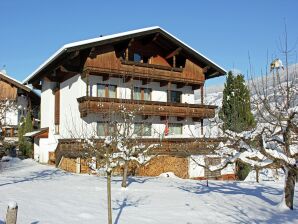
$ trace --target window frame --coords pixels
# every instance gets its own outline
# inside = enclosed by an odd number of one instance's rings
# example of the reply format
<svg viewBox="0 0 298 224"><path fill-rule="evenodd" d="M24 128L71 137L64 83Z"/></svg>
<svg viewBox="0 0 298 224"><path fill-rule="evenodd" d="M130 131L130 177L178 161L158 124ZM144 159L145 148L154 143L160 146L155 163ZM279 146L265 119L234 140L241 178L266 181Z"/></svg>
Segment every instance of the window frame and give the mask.
<svg viewBox="0 0 298 224"><path fill-rule="evenodd" d="M169 123L168 125L169 131L169 135L183 135L183 124L181 123ZM176 127L178 127L178 125L181 129L180 133L176 133L172 130L170 130Z"/></svg>
<svg viewBox="0 0 298 224"><path fill-rule="evenodd" d="M151 101L152 99L152 88L148 88L144 87L134 86L133 89L132 99L135 100ZM135 89L138 89L136 88L140 89L140 99L135 99ZM149 90L149 99L145 99L145 90Z"/></svg>
<svg viewBox="0 0 298 224"><path fill-rule="evenodd" d="M169 90L168 98L168 102L173 103L182 103L182 98L183 92L181 91L173 90ZM172 93L176 92L174 93L180 93L180 97L178 98L180 98L179 102L175 101L172 101Z"/></svg>
<svg viewBox="0 0 298 224"><path fill-rule="evenodd" d="M107 84L97 83L97 92L96 90L97 97L101 97L112 98L117 98L117 85L109 84ZM103 86L104 88L104 96L99 96L98 91L98 86ZM115 97L111 97L110 94L109 87L115 87Z"/></svg>
<svg viewBox="0 0 298 224"><path fill-rule="evenodd" d="M133 134L136 134L137 136L141 136L148 137L152 136L152 123L148 123L136 122L135 124L134 122ZM145 127L143 126L148 125L150 129L150 133L147 135L145 135L143 134L147 132L144 131ZM136 125L140 125L141 127L141 131L139 131L136 133Z"/></svg>

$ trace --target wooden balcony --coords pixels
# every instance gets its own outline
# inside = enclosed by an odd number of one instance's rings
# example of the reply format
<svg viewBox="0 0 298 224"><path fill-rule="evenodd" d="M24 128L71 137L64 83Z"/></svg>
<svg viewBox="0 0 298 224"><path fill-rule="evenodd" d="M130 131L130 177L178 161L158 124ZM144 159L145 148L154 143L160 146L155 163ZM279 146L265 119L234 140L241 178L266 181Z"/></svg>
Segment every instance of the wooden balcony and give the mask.
<svg viewBox="0 0 298 224"><path fill-rule="evenodd" d="M212 154L220 142L225 140L222 138L166 138L161 140L156 138L139 138L140 143L147 145L156 144L156 148L153 148L150 153L153 155L166 155L173 156L186 157L192 155L203 155ZM73 158L79 158L77 157L86 158L90 158L95 155L93 149L89 149L83 146L83 139L59 139L59 142L55 152L56 167L58 165L62 157ZM98 139L98 146L104 143L104 139Z"/></svg>
<svg viewBox="0 0 298 224"><path fill-rule="evenodd" d="M82 76L83 79L87 74L104 76L106 80L109 77L122 77L131 78L139 80L160 81L166 82L179 83L185 85L191 85L195 89L197 89L204 84L205 78L202 72L194 70L190 65L186 68L176 68L167 66L135 62L131 61L117 60L122 63L116 63L112 65L108 66L100 65L102 66L89 65L85 66Z"/></svg>
<svg viewBox="0 0 298 224"><path fill-rule="evenodd" d="M198 120L208 118L212 118L215 116L215 112L216 106L192 104L175 103L152 101L133 100L127 99L106 98L102 97L82 97L77 99L79 103L79 109L81 117L85 117L89 114L103 114L108 113L112 111L119 111L123 106L128 110L134 111L137 115L152 116L162 116L160 117L172 116L182 118L193 118L194 120Z"/></svg>

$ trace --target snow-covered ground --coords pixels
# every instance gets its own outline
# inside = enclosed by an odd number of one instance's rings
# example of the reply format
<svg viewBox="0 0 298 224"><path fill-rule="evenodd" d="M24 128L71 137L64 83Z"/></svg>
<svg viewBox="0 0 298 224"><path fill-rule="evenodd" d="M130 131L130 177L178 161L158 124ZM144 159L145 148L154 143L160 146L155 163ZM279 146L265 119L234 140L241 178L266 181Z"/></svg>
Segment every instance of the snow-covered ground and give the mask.
<svg viewBox="0 0 298 224"><path fill-rule="evenodd" d="M268 181L258 184L251 182L230 182L210 181L208 188L205 181L185 180L177 178L168 178L164 175L159 177L151 178L144 177L140 178L130 178L127 190L121 190L121 178L115 176L112 185L113 223L130 224L148 223L152 224L183 223L187 224L206 223L298 223L298 211L289 211L281 210L278 206L282 193L283 182ZM100 177L88 175L79 175L67 173L55 168L39 164L31 160L22 160L15 159L11 162L2 163L2 170L0 174L0 223L3 223L6 210L9 201L15 201L19 204L18 223L35 223L50 223L61 224L70 223L74 224L79 223L107 223L106 194L106 181L104 177ZM296 186L295 209L298 209L298 190Z"/></svg>

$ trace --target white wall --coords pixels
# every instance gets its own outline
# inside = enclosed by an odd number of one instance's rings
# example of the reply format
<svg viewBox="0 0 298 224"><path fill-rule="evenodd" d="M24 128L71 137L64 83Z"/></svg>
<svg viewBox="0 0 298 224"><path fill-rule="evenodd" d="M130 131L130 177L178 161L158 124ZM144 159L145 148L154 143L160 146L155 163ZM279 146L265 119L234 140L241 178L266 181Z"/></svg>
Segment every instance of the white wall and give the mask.
<svg viewBox="0 0 298 224"><path fill-rule="evenodd" d="M189 178L204 177L205 174L204 169L204 168L196 164L206 165L205 164L205 160L204 160L206 156L204 155L193 155L192 158L189 158ZM236 173L235 172L235 165L233 164L229 164L227 167L221 170L221 175L232 174ZM225 160L223 159L220 161L222 162ZM215 155L210 155L210 157L214 156ZM193 161L194 160L196 161Z"/></svg>
<svg viewBox="0 0 298 224"><path fill-rule="evenodd" d="M41 128L49 128L49 131L48 138L45 138L39 139L39 146L36 150L36 153L38 153L40 163L47 163L48 161L48 153L51 152L55 151L55 150L57 146L59 137L55 133L54 117L55 101L55 97L53 91L53 90L56 86L56 84L57 83L44 80L43 80L42 84L41 97L41 103L40 107L41 115ZM36 144L35 143L34 148Z"/></svg>

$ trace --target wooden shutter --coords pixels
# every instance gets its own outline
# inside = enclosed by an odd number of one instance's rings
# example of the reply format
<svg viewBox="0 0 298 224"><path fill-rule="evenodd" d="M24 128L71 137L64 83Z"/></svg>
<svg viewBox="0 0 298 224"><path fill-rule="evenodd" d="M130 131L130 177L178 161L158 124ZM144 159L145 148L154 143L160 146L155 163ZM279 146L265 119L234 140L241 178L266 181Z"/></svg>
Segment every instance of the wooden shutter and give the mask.
<svg viewBox="0 0 298 224"><path fill-rule="evenodd" d="M56 92L55 90L55 125L59 125L60 121L60 88L57 88Z"/></svg>

